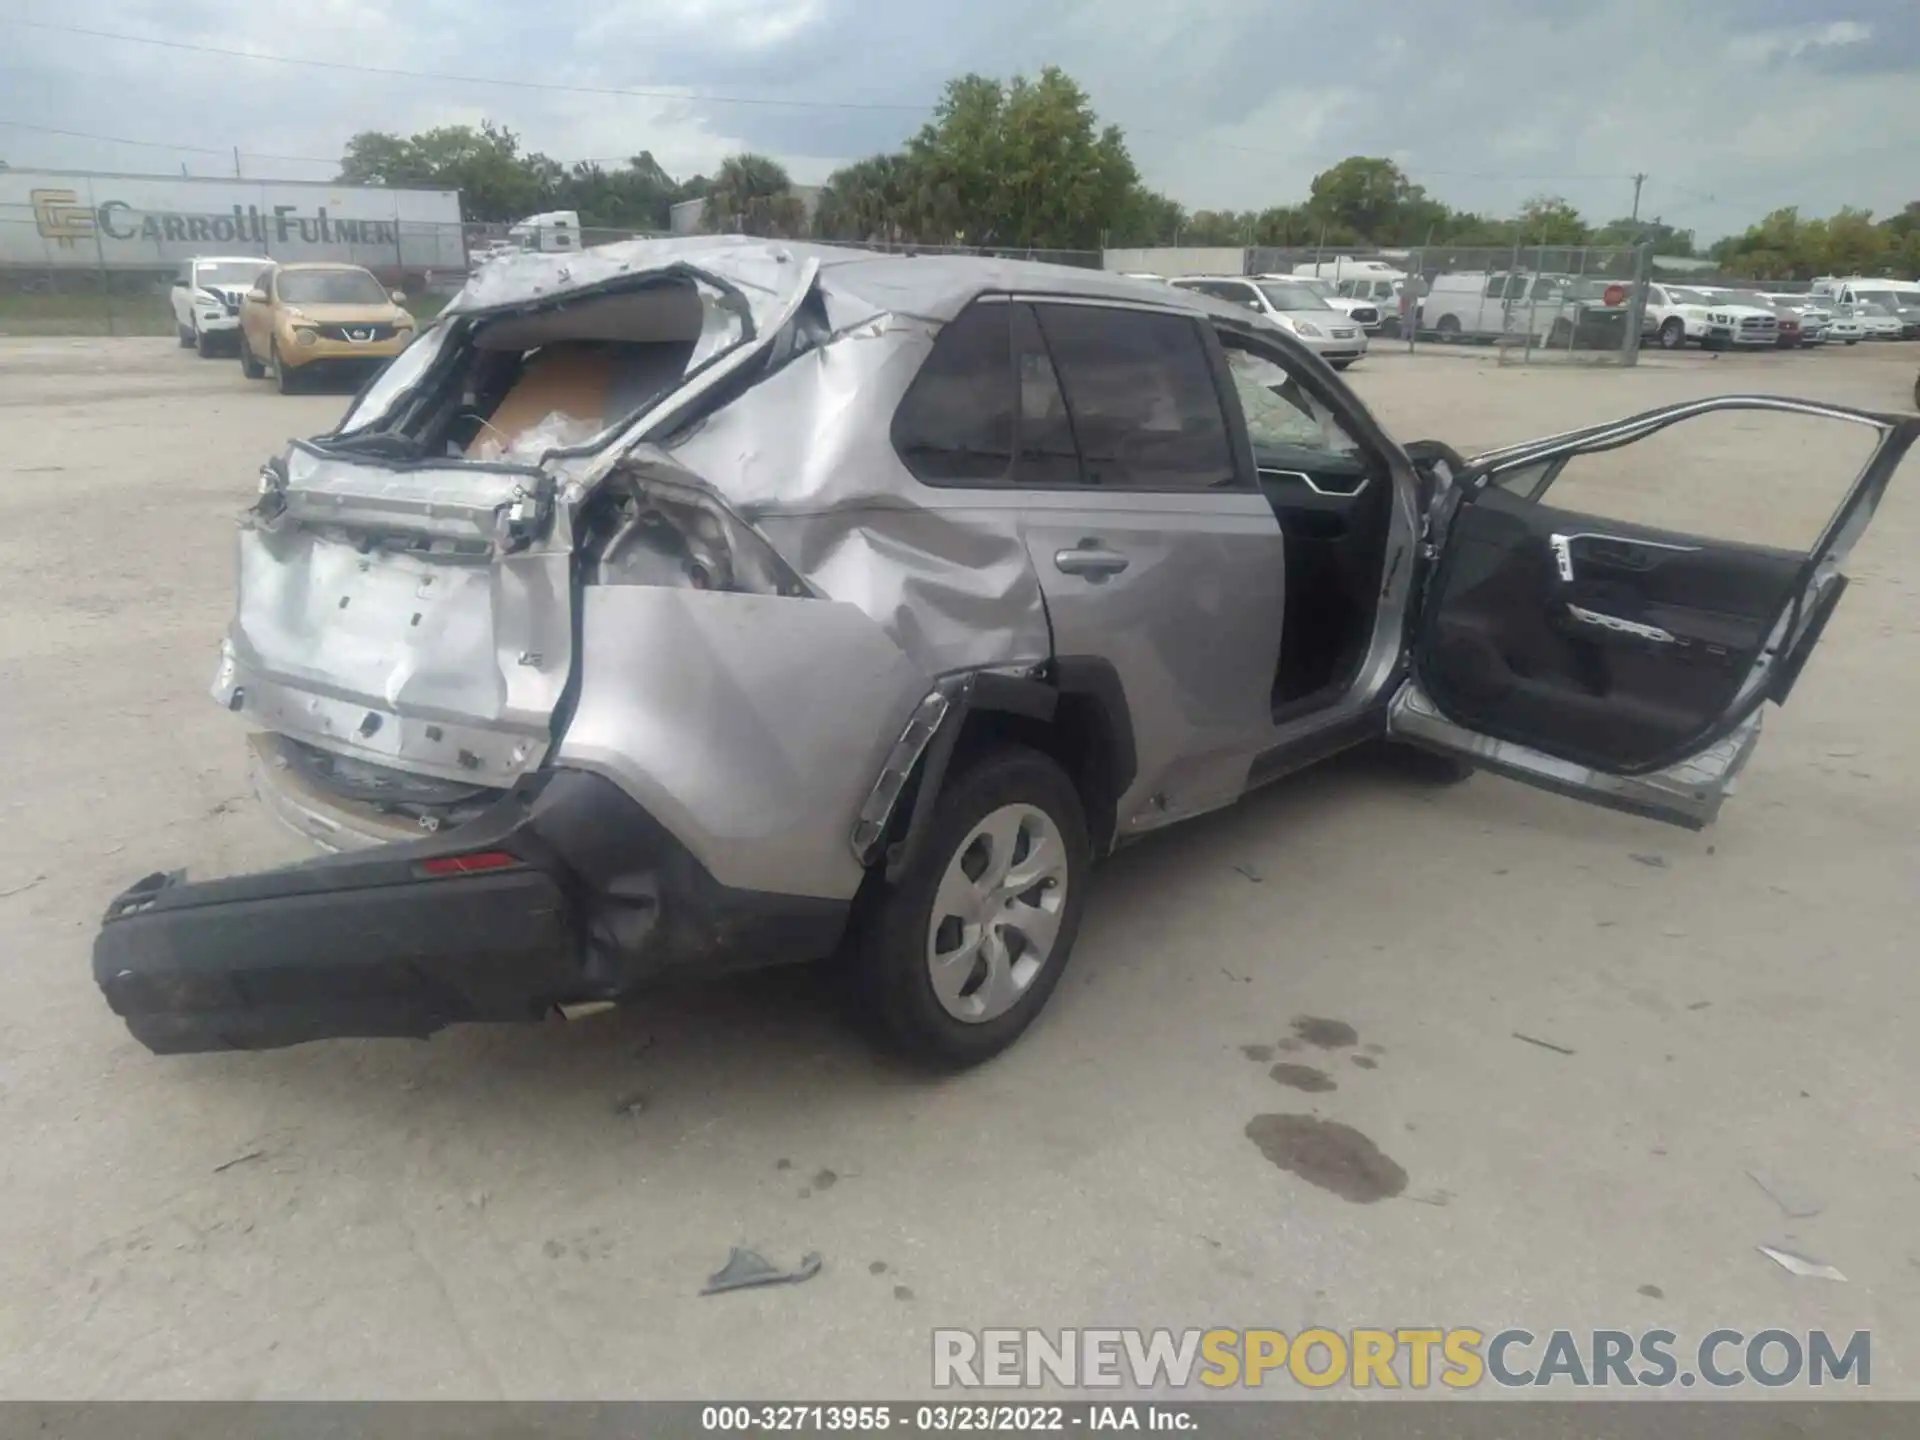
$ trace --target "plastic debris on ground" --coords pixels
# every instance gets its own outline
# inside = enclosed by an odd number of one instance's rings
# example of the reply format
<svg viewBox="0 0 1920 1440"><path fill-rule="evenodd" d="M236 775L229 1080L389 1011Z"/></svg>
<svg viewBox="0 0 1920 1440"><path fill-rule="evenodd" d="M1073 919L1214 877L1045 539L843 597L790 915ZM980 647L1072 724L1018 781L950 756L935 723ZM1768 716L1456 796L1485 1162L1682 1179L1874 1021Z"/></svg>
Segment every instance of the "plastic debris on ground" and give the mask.
<svg viewBox="0 0 1920 1440"><path fill-rule="evenodd" d="M820 1272L823 1257L812 1251L803 1257L795 1269L788 1271L777 1268L755 1251L734 1246L724 1267L710 1277L700 1293L710 1295L744 1288L804 1282Z"/></svg>
<svg viewBox="0 0 1920 1440"><path fill-rule="evenodd" d="M1848 1278L1834 1266L1789 1252L1764 1245L1756 1246L1761 1253L1774 1261L1790 1273L1805 1278L1816 1278L1845 1283Z"/></svg>

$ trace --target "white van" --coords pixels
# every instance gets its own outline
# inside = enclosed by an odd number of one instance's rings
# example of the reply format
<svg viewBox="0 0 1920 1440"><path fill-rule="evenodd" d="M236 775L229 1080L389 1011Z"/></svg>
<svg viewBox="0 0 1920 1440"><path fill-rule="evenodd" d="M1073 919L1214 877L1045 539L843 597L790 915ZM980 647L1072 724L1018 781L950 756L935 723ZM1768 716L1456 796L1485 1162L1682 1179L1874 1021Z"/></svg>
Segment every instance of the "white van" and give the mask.
<svg viewBox="0 0 1920 1440"><path fill-rule="evenodd" d="M1914 338L1920 335L1920 283L1875 277L1828 277L1815 278L1808 293L1838 306L1850 307L1850 312L1864 323L1869 338Z"/></svg>
<svg viewBox="0 0 1920 1440"><path fill-rule="evenodd" d="M1402 302L1408 288L1408 274L1384 261L1338 257L1334 259L1295 265L1294 277L1310 277L1330 285L1327 297L1331 303L1350 309L1354 306L1370 306L1378 311L1379 318L1366 326L1370 334L1383 330L1390 335L1399 333L1401 317L1411 308Z"/></svg>
<svg viewBox="0 0 1920 1440"><path fill-rule="evenodd" d="M1600 280L1553 274L1496 271L1444 273L1434 278L1420 307L1420 331L1448 342L1467 340L1487 341L1506 336L1532 336L1535 343L1556 349L1571 348L1577 340L1585 348L1613 348L1623 339L1627 305L1607 303L1603 293L1586 299L1585 290L1604 284Z"/></svg>

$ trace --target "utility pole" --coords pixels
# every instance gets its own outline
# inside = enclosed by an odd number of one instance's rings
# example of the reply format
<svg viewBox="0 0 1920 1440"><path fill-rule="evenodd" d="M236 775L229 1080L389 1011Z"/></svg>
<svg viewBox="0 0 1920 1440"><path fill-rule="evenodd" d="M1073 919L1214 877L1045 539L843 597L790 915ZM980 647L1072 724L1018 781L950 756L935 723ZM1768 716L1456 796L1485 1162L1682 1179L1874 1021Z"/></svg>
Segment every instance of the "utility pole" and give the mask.
<svg viewBox="0 0 1920 1440"><path fill-rule="evenodd" d="M237 145L233 148L234 170L234 174L236 179L242 178L241 158Z"/></svg>
<svg viewBox="0 0 1920 1440"><path fill-rule="evenodd" d="M1631 222L1637 225L1642 186L1644 182L1648 177L1644 171L1636 174L1632 177L1634 184L1634 192L1631 216Z"/></svg>

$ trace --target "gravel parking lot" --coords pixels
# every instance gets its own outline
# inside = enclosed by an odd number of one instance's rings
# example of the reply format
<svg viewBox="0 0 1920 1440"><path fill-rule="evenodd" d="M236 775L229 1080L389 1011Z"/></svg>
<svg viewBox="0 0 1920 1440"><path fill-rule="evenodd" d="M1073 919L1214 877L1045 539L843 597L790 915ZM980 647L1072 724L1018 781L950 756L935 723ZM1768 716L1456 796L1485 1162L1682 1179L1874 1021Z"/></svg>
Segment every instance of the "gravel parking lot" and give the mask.
<svg viewBox="0 0 1920 1440"><path fill-rule="evenodd" d="M106 899L152 868L232 871L299 855L247 795L239 726L205 698L230 600L231 526L269 452L335 418L341 396L282 397L159 340L0 341L0 726L14 763L0 835L0 950L16 988L0 1016L0 1396L197 1397L903 1396L927 1390L932 1325L1524 1326L1872 1330L1875 1393L1920 1396L1919 1046L1920 825L1920 503L1911 462L1851 565L1855 586L1717 828L1697 836L1554 799L1490 777L1437 791L1360 760L1342 761L1125 852L1103 871L1071 971L1039 1025L1000 1061L935 1083L877 1061L803 973L687 990L590 1021L162 1061L133 1044L92 985L87 952ZM1872 345L1832 353L1656 358L1627 373L1376 355L1349 377L1398 434L1480 448L1710 393L1758 389L1903 410L1920 346ZM1408 1174L1400 1195L1358 1204L1273 1165L1244 1132L1256 1115L1312 1114L1356 1128ZM1799 460L1730 431L1663 480L1729 523L1800 513ZM704 1299L695 1292L737 1243L786 1265L818 1250L825 1269L808 1284ZM1847 1283L1793 1277L1755 1250L1766 1243L1831 1262ZM1271 1079L1274 1061L1331 1077L1311 1092Z"/></svg>

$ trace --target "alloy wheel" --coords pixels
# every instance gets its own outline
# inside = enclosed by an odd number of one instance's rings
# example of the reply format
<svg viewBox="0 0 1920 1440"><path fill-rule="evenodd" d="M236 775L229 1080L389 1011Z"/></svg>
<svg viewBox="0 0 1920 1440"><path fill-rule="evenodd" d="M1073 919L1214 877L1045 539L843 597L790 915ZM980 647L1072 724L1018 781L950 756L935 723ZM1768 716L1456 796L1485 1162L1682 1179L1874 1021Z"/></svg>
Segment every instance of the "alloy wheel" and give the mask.
<svg viewBox="0 0 1920 1440"><path fill-rule="evenodd" d="M967 1023L984 1023L1003 1015L1017 1004L1051 960L1067 903L1068 851L1059 829L1045 811L1028 804L1010 804L990 812L966 836L951 856L936 894L929 921L926 961L935 996L945 1012Z"/></svg>

